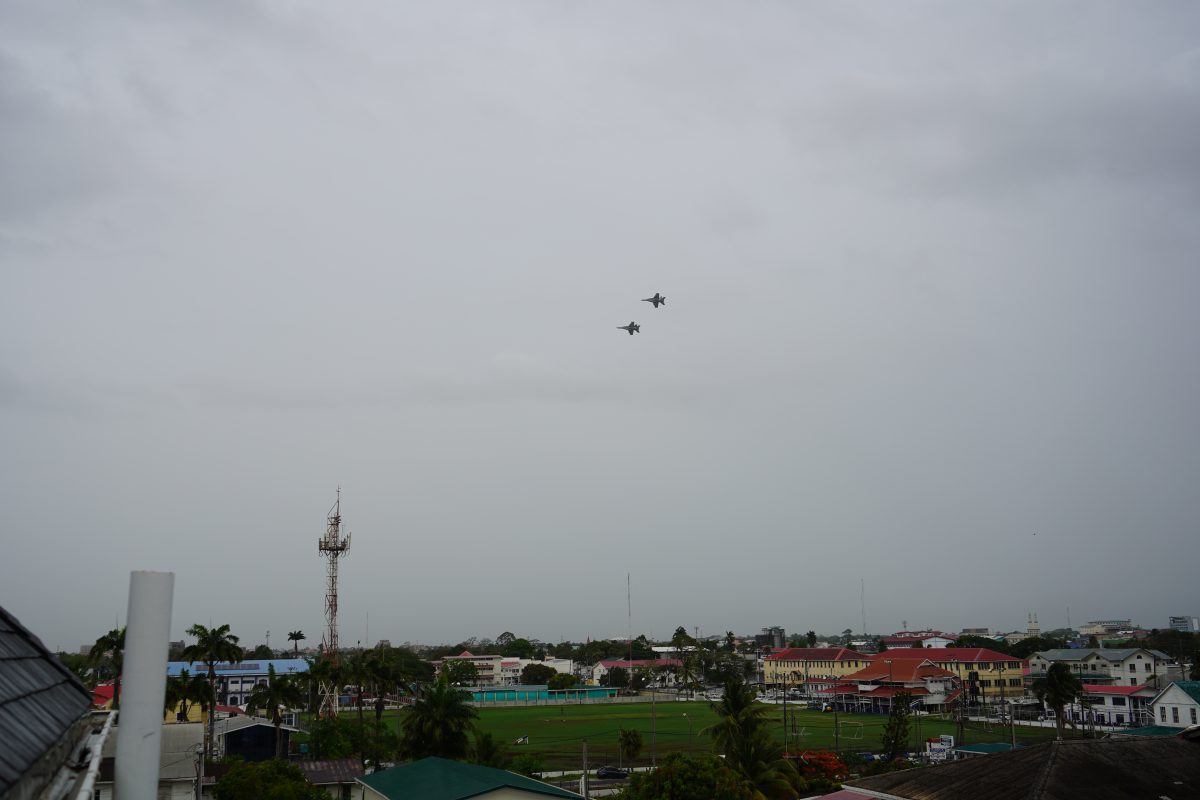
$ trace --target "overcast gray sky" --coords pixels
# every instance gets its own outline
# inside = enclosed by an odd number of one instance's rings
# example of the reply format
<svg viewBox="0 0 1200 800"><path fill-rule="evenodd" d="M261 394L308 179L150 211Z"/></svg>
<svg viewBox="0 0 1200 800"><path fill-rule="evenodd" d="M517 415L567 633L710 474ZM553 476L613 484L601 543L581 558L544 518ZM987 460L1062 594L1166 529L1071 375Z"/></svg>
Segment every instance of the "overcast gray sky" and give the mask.
<svg viewBox="0 0 1200 800"><path fill-rule="evenodd" d="M1192 2L799 2L75 3L26 1L0 4L0 497L4 510L0 601L52 646L76 648L124 619L130 570L175 571L174 629L227 622L251 645L298 628L320 641L325 571L315 547L338 484L353 545L341 568L342 639L440 642L510 631L549 641L615 636L626 631L626 573L632 573L634 630L665 638L679 624L706 632L861 628L860 579L865 581L867 628L988 626L1009 631L1036 611L1044 628L1112 616L1165 627L1167 614L1200 613L1195 576L1200 488L1200 6ZM669 298L663 309L639 301L659 290Z"/></svg>

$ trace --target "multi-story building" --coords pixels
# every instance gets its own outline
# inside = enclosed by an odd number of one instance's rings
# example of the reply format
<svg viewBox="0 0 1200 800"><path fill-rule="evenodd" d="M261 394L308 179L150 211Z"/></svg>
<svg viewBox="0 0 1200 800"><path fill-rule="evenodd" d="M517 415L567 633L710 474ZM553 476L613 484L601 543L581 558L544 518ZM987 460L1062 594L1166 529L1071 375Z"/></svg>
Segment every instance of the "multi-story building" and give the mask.
<svg viewBox="0 0 1200 800"><path fill-rule="evenodd" d="M820 648L788 648L766 657L763 662L763 682L772 685L795 685L806 684L817 678L839 678L868 666L872 657L857 651L840 647Z"/></svg>
<svg viewBox="0 0 1200 800"><path fill-rule="evenodd" d="M227 706L239 706L245 703L255 686L268 684L269 667L274 667L275 675L282 676L308 672L309 665L305 659L251 659L235 663L219 662L214 665L216 677L215 691L218 705ZM208 675L208 666L202 662L190 662L172 661L167 664L167 677L178 677L183 669L187 669L190 675Z"/></svg>
<svg viewBox="0 0 1200 800"><path fill-rule="evenodd" d="M502 685L502 675L501 662L505 660L502 656L495 654L483 654L477 655L465 650L461 654L442 657L432 662L435 668L435 673L440 675L442 669L447 663L457 661L464 661L474 664L477 672L476 685L487 686L493 686Z"/></svg>
<svg viewBox="0 0 1200 800"><path fill-rule="evenodd" d="M1094 722L1109 725L1128 725L1137 726L1149 724L1150 713L1148 705L1157 692L1152 686L1126 686L1111 684L1083 684L1083 703ZM1076 706L1076 711L1084 711Z"/></svg>
<svg viewBox="0 0 1200 800"><path fill-rule="evenodd" d="M961 691L955 673L937 666L927 659L919 657L902 657L897 654L882 654L864 669L846 675L834 686L818 693L834 698L839 707L873 713L890 713L896 695L908 694L911 702L918 704L925 710L943 710L960 695Z"/></svg>
<svg viewBox="0 0 1200 800"><path fill-rule="evenodd" d="M1185 632L1200 632L1200 618L1193 616L1169 616L1169 628L1176 631Z"/></svg>
<svg viewBox="0 0 1200 800"><path fill-rule="evenodd" d="M1113 619L1109 620L1099 620L1091 621L1079 628L1080 635L1084 637L1092 636L1103 637L1115 634L1120 631L1132 629L1139 626L1134 625L1130 619Z"/></svg>
<svg viewBox="0 0 1200 800"><path fill-rule="evenodd" d="M1072 673L1084 683L1129 686L1139 686L1151 681L1158 683L1167 677L1170 658L1160 651L1137 648L1075 648L1048 650L1034 653L1029 660L1029 680L1033 681L1045 675L1051 664L1064 663L1070 666Z"/></svg>
<svg viewBox="0 0 1200 800"><path fill-rule="evenodd" d="M1023 673L1026 665L1023 660L985 648L927 648L920 651L920 656L941 668L953 673L963 686L976 686L980 696L989 701L1003 697L1010 699L1023 693L1024 689ZM876 661L894 656L898 651L886 651L873 657Z"/></svg>
<svg viewBox="0 0 1200 800"><path fill-rule="evenodd" d="M785 628L779 626L763 627L762 633L755 635L755 645L759 648L766 648L783 649L787 645Z"/></svg>
<svg viewBox="0 0 1200 800"><path fill-rule="evenodd" d="M572 674L573 670L573 661L569 659L548 658L544 660L517 658L503 658L499 664L499 676L496 685L505 686L511 686L522 685L521 676L525 668L532 664L539 664L551 668L557 673Z"/></svg>

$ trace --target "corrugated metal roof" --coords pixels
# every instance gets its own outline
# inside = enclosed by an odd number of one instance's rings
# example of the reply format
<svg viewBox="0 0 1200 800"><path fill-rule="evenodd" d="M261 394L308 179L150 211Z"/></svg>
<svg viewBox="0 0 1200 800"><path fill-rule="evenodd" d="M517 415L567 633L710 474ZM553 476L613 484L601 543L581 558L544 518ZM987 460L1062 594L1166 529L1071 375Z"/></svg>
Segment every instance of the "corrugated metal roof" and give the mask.
<svg viewBox="0 0 1200 800"><path fill-rule="evenodd" d="M91 695L84 685L30 632L5 610L0 607L0 744L0 796L4 795L52 747L59 742L77 720L90 709Z"/></svg>
<svg viewBox="0 0 1200 800"><path fill-rule="evenodd" d="M846 788L872 790L894 797L927 800L1022 800L1068 800L1076 797L1091 800L1127 800L1131 798L1200 798L1200 744L1176 738L1129 738L1052 742L936 766L847 781Z"/></svg>
<svg viewBox="0 0 1200 800"><path fill-rule="evenodd" d="M366 774L362 768L359 759L352 758L324 759L306 761L302 760L293 762L304 774L307 779L315 785L328 784L341 784L346 783L353 784L357 778Z"/></svg>
<svg viewBox="0 0 1200 800"><path fill-rule="evenodd" d="M419 798L423 800L462 800L500 789L508 788L531 794L565 798L580 798L578 794L504 770L463 763L435 757L428 758L357 778L359 781L385 797L400 800Z"/></svg>

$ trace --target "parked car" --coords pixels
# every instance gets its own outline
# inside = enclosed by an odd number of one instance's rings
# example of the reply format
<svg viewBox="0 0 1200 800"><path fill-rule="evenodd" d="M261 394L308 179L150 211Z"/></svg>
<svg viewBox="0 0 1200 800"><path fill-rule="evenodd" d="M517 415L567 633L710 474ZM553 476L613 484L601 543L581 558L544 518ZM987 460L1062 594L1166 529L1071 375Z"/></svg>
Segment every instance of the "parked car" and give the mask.
<svg viewBox="0 0 1200 800"><path fill-rule="evenodd" d="M629 773L622 769L606 765L598 768L596 772L596 777L600 779L615 779L619 780L628 778Z"/></svg>

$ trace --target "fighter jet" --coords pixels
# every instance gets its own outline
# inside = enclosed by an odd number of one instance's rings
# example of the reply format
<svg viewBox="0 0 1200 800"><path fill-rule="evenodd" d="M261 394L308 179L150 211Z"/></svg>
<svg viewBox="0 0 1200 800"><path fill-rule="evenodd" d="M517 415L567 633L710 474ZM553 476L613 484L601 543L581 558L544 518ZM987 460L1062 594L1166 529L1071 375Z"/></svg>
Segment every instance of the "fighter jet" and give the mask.
<svg viewBox="0 0 1200 800"><path fill-rule="evenodd" d="M665 305L666 298L659 293L657 293L652 297L643 299L644 302L651 302L655 308L658 308L660 304Z"/></svg>
<svg viewBox="0 0 1200 800"><path fill-rule="evenodd" d="M631 321L630 325L624 326L617 326L618 329L625 330L632 336L635 333L640 332L640 325L636 324L635 322Z"/></svg>

